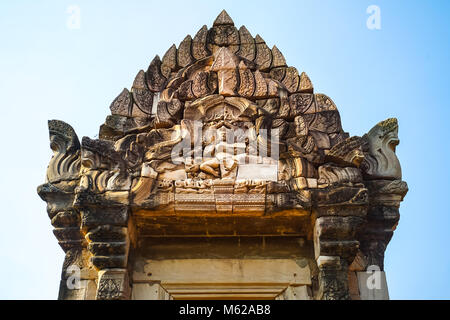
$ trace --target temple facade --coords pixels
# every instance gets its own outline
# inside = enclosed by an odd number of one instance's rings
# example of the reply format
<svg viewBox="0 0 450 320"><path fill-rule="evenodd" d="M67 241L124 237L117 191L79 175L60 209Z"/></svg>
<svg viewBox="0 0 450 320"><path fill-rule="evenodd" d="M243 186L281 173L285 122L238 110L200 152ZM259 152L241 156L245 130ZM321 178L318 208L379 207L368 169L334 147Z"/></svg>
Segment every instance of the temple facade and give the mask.
<svg viewBox="0 0 450 320"><path fill-rule="evenodd" d="M100 127L99 139L84 137L80 142L72 126L58 120L49 120L50 146L54 153L47 168L46 182L38 188L38 194L47 204L47 211L57 239L65 254L60 283L59 299L305 299L389 299L384 270L384 253L399 219L399 205L408 191L395 150L399 142L397 119L389 119L379 122L362 137L351 136L342 129L338 108L327 95L315 92L308 76L288 64L276 45L271 50L258 34L254 38L244 26L237 29L228 14L223 10L210 28L203 26L193 38L188 35L177 47L173 45L161 58L156 55L146 71L139 71L130 90L124 89L110 105L111 113Z"/></svg>

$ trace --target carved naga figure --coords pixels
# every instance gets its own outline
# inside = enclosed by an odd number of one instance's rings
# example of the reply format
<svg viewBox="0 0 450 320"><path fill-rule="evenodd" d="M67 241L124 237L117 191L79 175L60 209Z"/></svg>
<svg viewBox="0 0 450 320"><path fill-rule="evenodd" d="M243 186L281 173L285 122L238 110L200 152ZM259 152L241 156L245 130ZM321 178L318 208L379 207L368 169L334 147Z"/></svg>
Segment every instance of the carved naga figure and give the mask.
<svg viewBox="0 0 450 320"><path fill-rule="evenodd" d="M379 123L363 136L363 141L365 150L365 160L363 163L362 168L364 172L364 176L369 180L377 179L400 180L402 177L401 167L398 159L395 153L396 147L399 143L398 134L398 126L397 119L391 118Z"/></svg>
<svg viewBox="0 0 450 320"><path fill-rule="evenodd" d="M61 180L66 180L77 179L80 174L80 144L77 136L72 127L62 121L54 120L50 120L48 124L50 136L50 146L54 153L54 155L49 163L46 177L48 182L55 182Z"/></svg>

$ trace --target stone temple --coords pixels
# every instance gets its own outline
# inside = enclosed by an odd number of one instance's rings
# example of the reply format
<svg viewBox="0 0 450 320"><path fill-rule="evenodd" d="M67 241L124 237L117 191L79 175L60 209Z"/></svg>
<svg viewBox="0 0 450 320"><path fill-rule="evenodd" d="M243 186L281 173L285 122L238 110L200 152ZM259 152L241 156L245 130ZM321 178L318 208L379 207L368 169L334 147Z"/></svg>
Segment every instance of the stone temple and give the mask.
<svg viewBox="0 0 450 320"><path fill-rule="evenodd" d="M288 65L276 45L271 50L258 34L254 38L244 26L237 29L228 14L223 10L210 28L203 26L194 37L188 36L178 45L170 47L161 60L157 55L145 71L139 71L130 90L124 89L110 105L111 113L100 127L99 139L82 138L81 143L71 126L59 120L49 120L50 146L54 153L48 166L45 184L38 187L38 194L46 203L54 233L65 254L60 283L59 299L316 299L389 299L384 271L384 253L399 219L399 205L408 191L395 150L399 142L397 119L389 119L379 122L362 137L351 136L342 129L338 108L328 96L314 92L309 76Z"/></svg>

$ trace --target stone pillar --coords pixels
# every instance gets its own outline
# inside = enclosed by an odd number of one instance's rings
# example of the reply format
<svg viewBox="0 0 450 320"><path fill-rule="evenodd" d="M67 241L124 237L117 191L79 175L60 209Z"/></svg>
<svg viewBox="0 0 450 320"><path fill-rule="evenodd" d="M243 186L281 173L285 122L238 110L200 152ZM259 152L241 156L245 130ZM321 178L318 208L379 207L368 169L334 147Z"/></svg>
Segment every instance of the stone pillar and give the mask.
<svg viewBox="0 0 450 320"><path fill-rule="evenodd" d="M124 168L124 162L114 149L112 145L103 141L89 139L85 137L82 141L81 150L81 177L79 186L75 192L74 206L78 209L81 215L81 228L87 243L87 248L90 254L90 261L98 272L96 299L103 300L109 300L130 299L131 293L128 272L128 259L130 244L129 227L130 223L129 216L129 192L131 188L131 179Z"/></svg>
<svg viewBox="0 0 450 320"><path fill-rule="evenodd" d="M376 300L382 300L389 299L388 291L384 269L384 258L386 248L392 237L400 217L399 210L400 202L402 201L408 190L406 182L399 180L373 180L364 182L369 191L369 204L367 216L367 222L358 237L361 243L361 259L365 261L359 267L355 269L358 280L359 293L361 299Z"/></svg>
<svg viewBox="0 0 450 320"><path fill-rule="evenodd" d="M314 237L314 245L315 257L319 271L319 287L316 295L316 299L323 300L346 300L350 299L348 280L348 269L355 257L359 247L359 242L357 239L358 232L364 224L367 211L367 190L363 188L351 187L341 187L333 191L325 189L314 192L315 201L317 206L313 211Z"/></svg>
<svg viewBox="0 0 450 320"><path fill-rule="evenodd" d="M130 286L127 267L130 242L128 230L128 210L126 207L110 208L85 208L81 209L82 217L82 227L86 234L86 239L88 243L88 249L91 254L91 262L99 272L96 299L105 300L129 299L131 294Z"/></svg>
<svg viewBox="0 0 450 320"><path fill-rule="evenodd" d="M377 266L384 271L384 253L396 227L400 218L399 210L400 204L408 190L406 182L399 180L375 180L373 181L365 181L365 184L369 191L369 207L367 217L367 223L361 235L361 248L367 259L367 264Z"/></svg>
<svg viewBox="0 0 450 320"><path fill-rule="evenodd" d="M96 283L97 279L97 271L93 267L89 260L89 253L85 246L81 248L74 248L67 251L63 265L63 268L61 276L60 288L58 298L60 300L94 300L96 295L97 287Z"/></svg>

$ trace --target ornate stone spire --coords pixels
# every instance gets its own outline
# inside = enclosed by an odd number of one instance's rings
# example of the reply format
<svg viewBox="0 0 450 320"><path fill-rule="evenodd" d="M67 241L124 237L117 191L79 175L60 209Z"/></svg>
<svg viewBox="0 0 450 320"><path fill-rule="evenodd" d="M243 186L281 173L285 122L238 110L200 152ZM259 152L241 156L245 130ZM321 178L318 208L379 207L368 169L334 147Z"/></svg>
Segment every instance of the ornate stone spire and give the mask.
<svg viewBox="0 0 450 320"><path fill-rule="evenodd" d="M213 26L226 25L234 25L234 22L225 10L221 10L223 11L218 15L213 24Z"/></svg>

